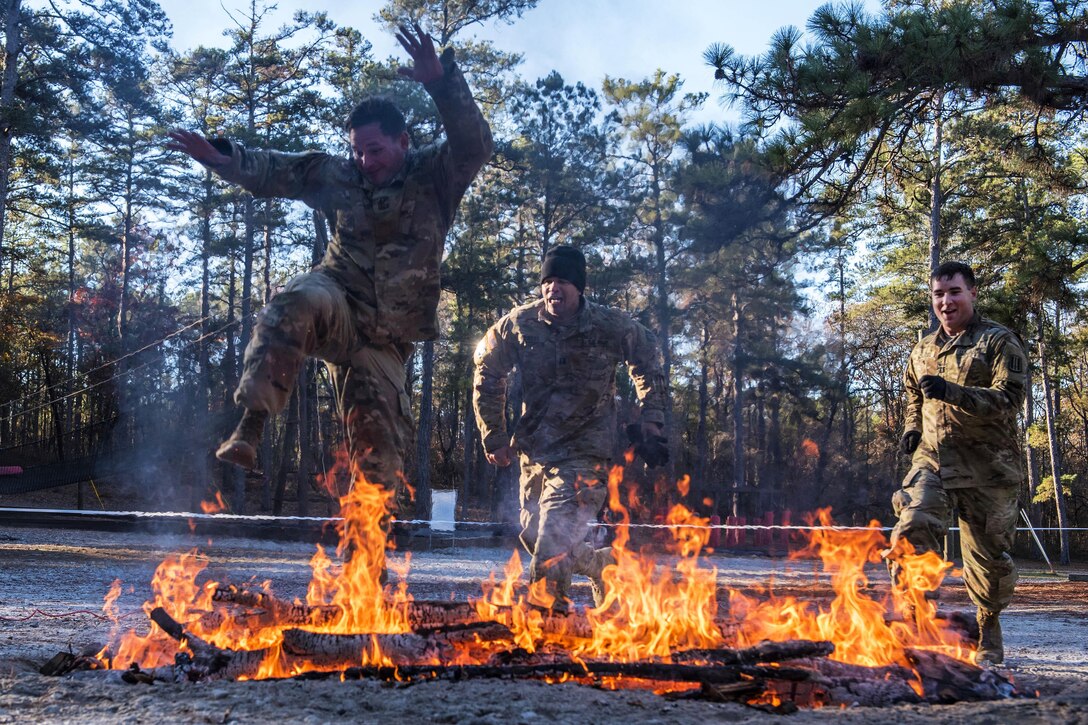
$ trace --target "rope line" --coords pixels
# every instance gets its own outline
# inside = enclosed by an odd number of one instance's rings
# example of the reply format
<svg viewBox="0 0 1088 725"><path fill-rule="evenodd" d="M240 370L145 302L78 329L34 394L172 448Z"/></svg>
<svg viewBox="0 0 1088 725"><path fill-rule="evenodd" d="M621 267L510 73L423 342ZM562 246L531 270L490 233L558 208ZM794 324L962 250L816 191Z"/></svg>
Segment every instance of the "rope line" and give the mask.
<svg viewBox="0 0 1088 725"><path fill-rule="evenodd" d="M58 614L51 613L40 609L34 609L24 616L14 617L0 616L0 621L9 622L24 622L35 618L42 617L50 619L63 619L78 616L90 616L96 619L104 621L118 621L143 614L143 610L136 610L121 615L115 618L104 615L102 613L89 610L79 610Z"/></svg>
<svg viewBox="0 0 1088 725"><path fill-rule="evenodd" d="M96 511L14 508L0 507L0 513L39 514L43 513L77 515L76 516L190 519L265 522L301 522L332 523L343 521L341 517L251 515L220 513L210 514L191 512ZM836 525L778 525L756 524L739 525L731 524L707 525L679 524L648 524L632 523L625 526L630 528L649 529L742 530L823 531L890 531L893 527L879 527ZM409 519L396 521L403 525L441 525L491 527L502 524L500 522ZM1053 531L1088 532L1088 527L1034 527L1035 531ZM614 523L591 522L591 527L618 528L625 525ZM949 527L950 531L958 531L960 527ZM1030 531L1026 526L1016 531Z"/></svg>
<svg viewBox="0 0 1088 725"><path fill-rule="evenodd" d="M212 318L212 314L204 317L138 349L72 377L49 385L43 386L37 390L25 394L21 397L0 404L0 408L8 407L38 395L52 389L66 384L76 380L80 377L86 376L117 363L132 356L137 355L151 348L161 344L167 340L188 330Z"/></svg>
<svg viewBox="0 0 1088 725"><path fill-rule="evenodd" d="M113 376L62 396L30 408L19 411L16 415L25 415L53 405L67 399L81 394L100 386L127 376L142 369L158 363L162 360L162 356L160 356L124 371ZM215 330L205 334L195 339L181 348L183 350L210 337L214 337L228 328L235 325L240 321L234 320Z"/></svg>

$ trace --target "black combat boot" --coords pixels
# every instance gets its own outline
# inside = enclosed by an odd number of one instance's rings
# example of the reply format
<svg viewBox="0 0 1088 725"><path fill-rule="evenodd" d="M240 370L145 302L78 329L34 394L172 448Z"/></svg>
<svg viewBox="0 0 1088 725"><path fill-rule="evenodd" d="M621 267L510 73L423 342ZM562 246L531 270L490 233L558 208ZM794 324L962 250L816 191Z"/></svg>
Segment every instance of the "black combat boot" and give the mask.
<svg viewBox="0 0 1088 725"><path fill-rule="evenodd" d="M268 415L267 411L253 411L246 409L240 421L231 436L221 444L216 452L216 456L219 460L239 466L248 470L256 467L257 451Z"/></svg>
<svg viewBox="0 0 1088 725"><path fill-rule="evenodd" d="M974 655L974 662L980 666L989 666L1000 665L1003 661L1004 655L1002 633L998 613L979 608L977 614L977 619L979 627L979 646Z"/></svg>

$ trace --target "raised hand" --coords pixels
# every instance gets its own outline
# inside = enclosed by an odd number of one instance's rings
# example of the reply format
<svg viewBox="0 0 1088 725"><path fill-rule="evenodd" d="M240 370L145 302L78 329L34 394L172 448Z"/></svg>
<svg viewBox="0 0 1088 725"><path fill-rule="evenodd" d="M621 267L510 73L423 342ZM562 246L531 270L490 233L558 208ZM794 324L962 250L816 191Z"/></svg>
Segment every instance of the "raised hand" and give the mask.
<svg viewBox="0 0 1088 725"><path fill-rule="evenodd" d="M202 135L185 129L173 129L167 135L173 140L166 144L166 148L170 150L181 151L201 163L213 167L228 163L231 157L220 152Z"/></svg>
<svg viewBox="0 0 1088 725"><path fill-rule="evenodd" d="M412 28L403 25L399 26L399 32L395 33L396 38L413 59L413 67L399 67L398 73L425 85L444 76L444 70L439 59L432 39L422 29L418 23L414 23Z"/></svg>

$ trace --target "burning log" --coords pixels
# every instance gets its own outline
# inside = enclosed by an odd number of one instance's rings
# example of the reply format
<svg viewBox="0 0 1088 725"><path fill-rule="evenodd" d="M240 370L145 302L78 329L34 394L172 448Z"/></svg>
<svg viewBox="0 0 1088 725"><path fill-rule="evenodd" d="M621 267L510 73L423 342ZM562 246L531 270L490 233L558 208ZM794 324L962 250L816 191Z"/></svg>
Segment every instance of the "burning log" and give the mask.
<svg viewBox="0 0 1088 725"><path fill-rule="evenodd" d="M719 684L733 683L752 678L768 678L806 680L814 674L806 669L769 667L755 665L709 666L652 662L634 662L630 663L589 661L574 662L567 661L530 664L437 666L431 665L352 667L341 673L305 674L307 678L335 676L342 676L346 679L374 679L419 682L437 680L458 681L472 679L541 679L571 677L623 677L646 680Z"/></svg>
<svg viewBox="0 0 1088 725"><path fill-rule="evenodd" d="M817 688L814 701L797 703L803 706L818 704L856 705L873 707L926 702L934 704L1005 699L1021 695L1012 683L993 670L986 670L937 652L918 650L906 650L912 666L892 665L874 668L821 659L800 663L814 671L812 682ZM790 695L778 692L783 699Z"/></svg>
<svg viewBox="0 0 1088 725"><path fill-rule="evenodd" d="M230 585L217 587L212 596L212 601L261 610L259 613L247 613L244 617L251 627L258 628L286 624L319 626L326 626L342 617L343 613L339 606L334 605L314 606L286 601L266 592Z"/></svg>
<svg viewBox="0 0 1088 725"><path fill-rule="evenodd" d="M380 654L398 665L422 661L447 662L452 652L446 643L412 633L384 634L330 634L297 629L290 629L283 632L283 649L289 655L304 657L319 667L339 666L349 662L360 662L366 659L376 659Z"/></svg>
<svg viewBox="0 0 1088 725"><path fill-rule="evenodd" d="M907 654L909 660L922 677L926 701L940 703L971 701L981 701L1010 698L1020 694L1014 685L1007 679L993 670L980 668L974 665L932 651L908 649Z"/></svg>
<svg viewBox="0 0 1088 725"><path fill-rule="evenodd" d="M213 601L262 611L258 613L249 612L237 619L238 624L243 622L256 629L278 625L328 626L344 616L338 605L322 605L316 606L285 601L266 592L231 585L217 587L212 596ZM402 612L413 630L479 621L476 606L466 602L422 601L389 603L389 608Z"/></svg>
<svg viewBox="0 0 1088 725"><path fill-rule="evenodd" d="M416 634L445 641L451 644L459 644L481 642L511 641L514 635L509 628L499 623L493 622L474 622L472 623L456 624L415 630Z"/></svg>
<svg viewBox="0 0 1088 725"><path fill-rule="evenodd" d="M248 612L234 616L234 625L255 631L265 627L291 625L322 627L335 623L343 614L337 605L314 606L286 601L266 592L231 585L218 587L213 593L213 601L261 610L257 612ZM475 604L467 602L429 601L389 602L389 608L402 612L413 631L443 626L493 621L512 627L522 610L513 606L486 604L482 606L493 613L487 617L481 617ZM544 635L584 639L593 639L593 625L584 613L576 611L564 613L536 610L540 614L539 628ZM216 630L223 620L219 613L208 613L202 622L210 630ZM723 619L716 623L724 636L735 630L737 624Z"/></svg>
<svg viewBox="0 0 1088 725"><path fill-rule="evenodd" d="M834 643L823 641L791 640L782 642L765 641L755 646L743 649L694 649L677 652L671 657L672 661L680 663L701 662L719 666L737 665L761 663L775 663L804 658L826 657L835 651Z"/></svg>
<svg viewBox="0 0 1088 725"><path fill-rule="evenodd" d="M193 654L179 653L174 666L153 669L150 673L153 678L166 680L231 679L254 676L259 672L260 664L271 654L268 649L238 651L218 648L188 632L160 606L150 612L150 618L172 638L188 646Z"/></svg>
<svg viewBox="0 0 1088 725"><path fill-rule="evenodd" d="M510 640L513 634L505 626L494 623L473 623L432 629L418 632L387 634L332 634L296 629L283 631L283 649L289 656L304 657L320 667L339 666L382 655L398 665L426 662L449 662L454 656L453 645L466 642Z"/></svg>

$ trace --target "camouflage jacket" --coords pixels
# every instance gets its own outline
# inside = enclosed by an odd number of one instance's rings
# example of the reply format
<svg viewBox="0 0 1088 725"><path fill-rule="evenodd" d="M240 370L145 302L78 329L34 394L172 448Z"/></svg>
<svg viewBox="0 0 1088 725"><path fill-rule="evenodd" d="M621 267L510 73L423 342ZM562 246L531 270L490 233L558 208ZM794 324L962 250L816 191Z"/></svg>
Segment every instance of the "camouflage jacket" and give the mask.
<svg viewBox="0 0 1088 725"><path fill-rule="evenodd" d="M472 179L492 155L493 145L490 130L449 50L441 58L445 71L442 78L425 85L441 115L448 140L410 152L401 171L380 188L364 178L351 159L318 152L292 153L247 150L235 141L230 143L231 162L212 169L227 181L238 184L257 197L295 198L324 213L332 227L332 239L318 268L343 285L359 325L359 331L378 344L437 338L436 312L440 291L440 268L445 239L461 199Z"/></svg>
<svg viewBox="0 0 1088 725"><path fill-rule="evenodd" d="M1018 337L1008 329L977 314L963 333L949 339L940 329L924 337L912 350L903 379L907 396L905 431L922 431L921 442L913 455L910 479L919 468L937 473L947 488L1016 485L1021 483L1023 476L1021 448L1017 420L1025 396L1026 358ZM939 375L948 382L948 401L925 399L917 381L926 374Z"/></svg>
<svg viewBox="0 0 1088 725"><path fill-rule="evenodd" d="M641 405L643 421L664 424L665 383L654 335L624 312L587 302L572 321L559 325L546 318L542 299L514 309L491 327L477 347L474 358L473 403L485 450L492 452L508 444L539 462L552 463L575 460L604 461L612 457L616 428L615 414L616 400L615 380L617 364L626 362ZM508 375L516 366L520 372L521 414L512 438L507 432L505 415Z"/></svg>

